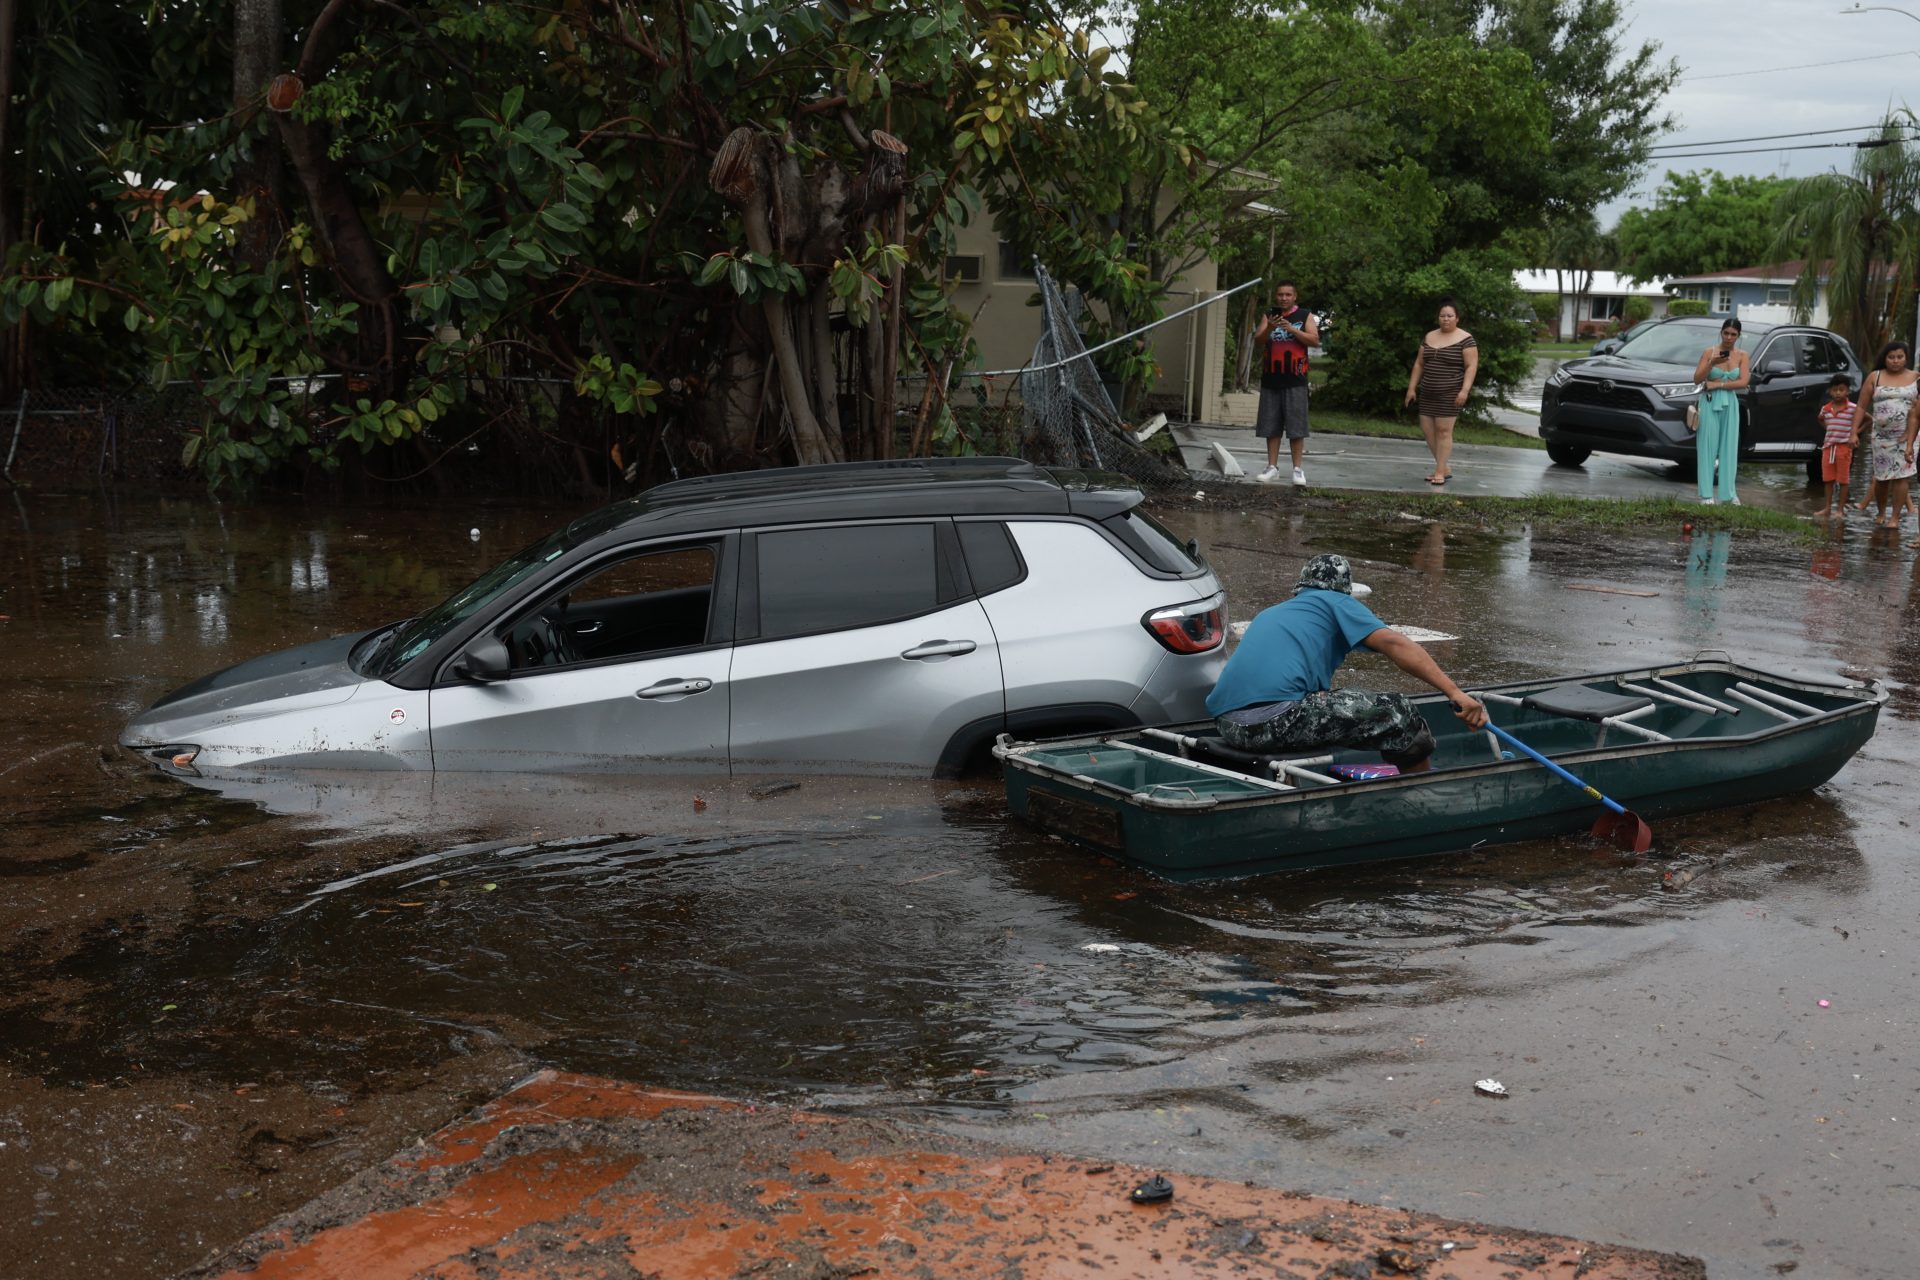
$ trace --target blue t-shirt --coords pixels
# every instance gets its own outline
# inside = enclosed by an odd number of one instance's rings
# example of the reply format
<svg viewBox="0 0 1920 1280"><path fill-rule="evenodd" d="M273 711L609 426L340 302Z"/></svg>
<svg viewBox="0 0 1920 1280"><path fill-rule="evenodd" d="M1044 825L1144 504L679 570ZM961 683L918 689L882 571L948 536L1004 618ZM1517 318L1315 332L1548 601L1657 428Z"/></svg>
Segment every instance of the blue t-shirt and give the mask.
<svg viewBox="0 0 1920 1280"><path fill-rule="evenodd" d="M1369 609L1343 592L1308 588L1290 600L1261 611L1253 620L1205 703L1210 714L1217 716L1260 703L1297 700L1309 693L1331 689L1332 676L1347 655L1383 624Z"/></svg>

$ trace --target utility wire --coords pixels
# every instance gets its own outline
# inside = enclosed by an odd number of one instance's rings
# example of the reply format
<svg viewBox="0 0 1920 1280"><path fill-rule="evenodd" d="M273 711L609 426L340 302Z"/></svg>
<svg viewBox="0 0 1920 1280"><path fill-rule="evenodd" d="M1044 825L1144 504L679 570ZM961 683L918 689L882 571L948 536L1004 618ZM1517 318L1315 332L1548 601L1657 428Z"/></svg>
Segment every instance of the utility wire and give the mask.
<svg viewBox="0 0 1920 1280"><path fill-rule="evenodd" d="M1703 75L1687 75L1680 77L1680 82L1689 82L1753 76L1789 71L1820 68L1837 65L1846 65L1859 62L1920 55L1920 50L1903 50L1879 54L1804 64Z"/></svg>
<svg viewBox="0 0 1920 1280"><path fill-rule="evenodd" d="M1846 132L1858 132L1881 128L1881 121L1869 125L1827 129L1729 139L1701 141L1702 142L1663 144L1650 149L1654 151L1690 149L1694 148L1783 139L1818 136Z"/></svg>
<svg viewBox="0 0 1920 1280"><path fill-rule="evenodd" d="M1866 149L1889 145L1902 140L1872 139L1863 141L1816 143L1785 147L1766 147L1725 150L1712 150L1675 155L1661 155L1652 158L1662 160L1709 158L1725 155L1784 152L1817 149L1844 148Z"/></svg>

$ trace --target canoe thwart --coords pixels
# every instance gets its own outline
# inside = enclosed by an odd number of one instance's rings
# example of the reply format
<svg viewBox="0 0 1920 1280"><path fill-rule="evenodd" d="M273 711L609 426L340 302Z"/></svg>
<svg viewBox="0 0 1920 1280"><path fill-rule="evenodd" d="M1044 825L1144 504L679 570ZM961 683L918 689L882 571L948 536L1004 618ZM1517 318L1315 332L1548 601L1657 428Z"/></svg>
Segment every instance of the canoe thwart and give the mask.
<svg viewBox="0 0 1920 1280"><path fill-rule="evenodd" d="M1654 701L1647 696L1613 694L1581 684L1567 684L1529 695L1521 700L1523 706L1535 711L1598 723L1653 707Z"/></svg>

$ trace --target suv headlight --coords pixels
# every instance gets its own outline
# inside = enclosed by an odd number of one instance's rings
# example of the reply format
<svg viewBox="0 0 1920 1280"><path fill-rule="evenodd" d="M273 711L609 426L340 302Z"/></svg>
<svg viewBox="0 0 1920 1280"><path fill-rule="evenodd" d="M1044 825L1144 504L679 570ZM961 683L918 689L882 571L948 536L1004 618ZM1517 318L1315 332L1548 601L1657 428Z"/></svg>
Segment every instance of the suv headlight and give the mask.
<svg viewBox="0 0 1920 1280"><path fill-rule="evenodd" d="M1656 395L1668 399L1677 399L1691 396L1697 393L1699 389L1699 385L1695 383L1660 385L1653 388Z"/></svg>
<svg viewBox="0 0 1920 1280"><path fill-rule="evenodd" d="M1545 380L1545 385L1557 388L1564 385L1571 380L1572 374L1562 365L1556 368Z"/></svg>

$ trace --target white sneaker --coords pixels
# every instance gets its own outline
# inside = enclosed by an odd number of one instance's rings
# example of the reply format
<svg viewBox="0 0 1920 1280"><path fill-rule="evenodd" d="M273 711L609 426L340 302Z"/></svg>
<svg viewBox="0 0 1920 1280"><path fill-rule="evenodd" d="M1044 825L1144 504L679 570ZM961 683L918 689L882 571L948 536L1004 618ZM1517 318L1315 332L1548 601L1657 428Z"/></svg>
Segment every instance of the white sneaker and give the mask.
<svg viewBox="0 0 1920 1280"><path fill-rule="evenodd" d="M1275 483L1279 477L1277 466L1270 465L1255 476L1256 481L1260 483Z"/></svg>
<svg viewBox="0 0 1920 1280"><path fill-rule="evenodd" d="M1729 505L1741 505L1741 502L1737 495L1728 500Z"/></svg>
<svg viewBox="0 0 1920 1280"><path fill-rule="evenodd" d="M1709 497L1700 499L1701 505L1711 506L1716 505L1716 499Z"/></svg>
<svg viewBox="0 0 1920 1280"><path fill-rule="evenodd" d="M1303 469L1296 467L1292 471L1292 483L1296 486L1306 486L1306 478Z"/></svg>

